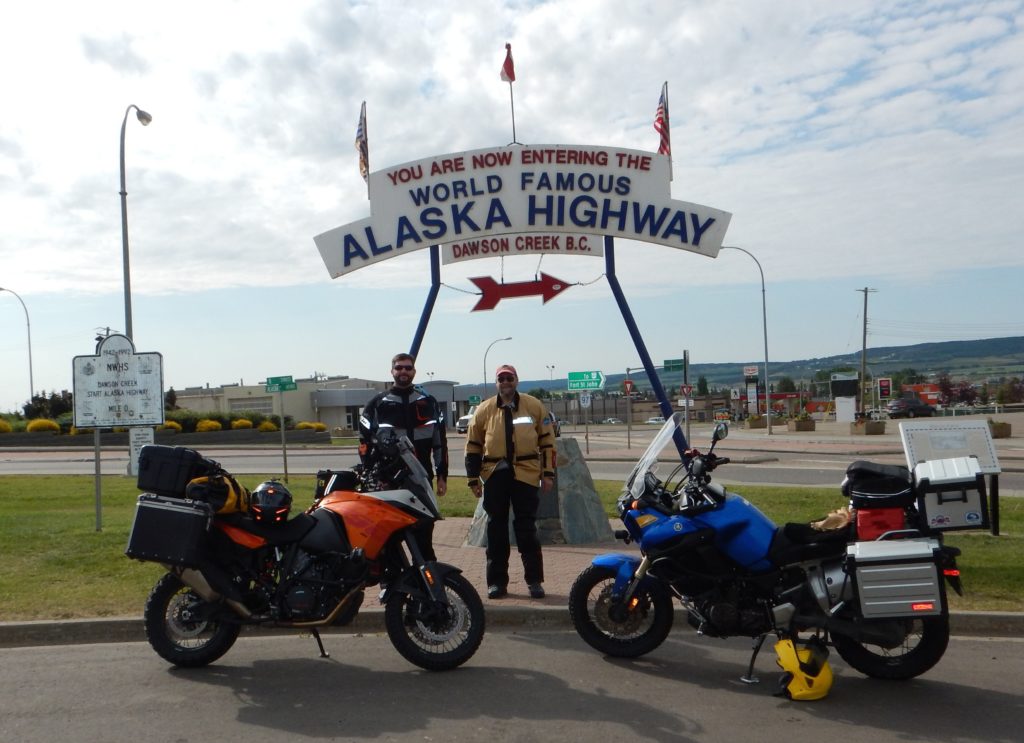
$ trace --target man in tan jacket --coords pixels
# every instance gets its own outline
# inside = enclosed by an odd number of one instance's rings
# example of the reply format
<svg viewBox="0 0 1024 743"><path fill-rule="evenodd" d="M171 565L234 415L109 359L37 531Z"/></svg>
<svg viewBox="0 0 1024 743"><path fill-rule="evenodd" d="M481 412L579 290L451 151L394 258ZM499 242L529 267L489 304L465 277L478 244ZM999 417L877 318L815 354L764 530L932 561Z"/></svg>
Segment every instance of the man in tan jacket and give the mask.
<svg viewBox="0 0 1024 743"><path fill-rule="evenodd" d="M555 466L555 437L551 417L540 399L517 392L518 376L514 366L506 364L498 367L496 374L497 395L481 402L468 426L465 455L468 484L475 497L483 497L483 507L488 516L487 528L486 573L489 599L497 599L507 595L509 558L511 550L508 533L509 509L513 514L513 530L524 569L524 578L532 598L544 598L543 557L535 523L541 491L546 494L553 490Z"/></svg>

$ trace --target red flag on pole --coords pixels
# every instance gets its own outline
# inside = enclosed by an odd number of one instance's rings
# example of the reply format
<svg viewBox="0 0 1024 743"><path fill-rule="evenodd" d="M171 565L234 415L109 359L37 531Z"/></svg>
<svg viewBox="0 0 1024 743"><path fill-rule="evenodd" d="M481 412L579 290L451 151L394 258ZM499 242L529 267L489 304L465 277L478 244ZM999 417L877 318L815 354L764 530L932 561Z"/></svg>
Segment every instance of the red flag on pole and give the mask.
<svg viewBox="0 0 1024 743"><path fill-rule="evenodd" d="M503 81L510 83L516 80L513 60L511 52L511 47L510 43L506 43L506 57L501 70L500 76Z"/></svg>
<svg viewBox="0 0 1024 743"><path fill-rule="evenodd" d="M660 134L660 140L658 153L671 156L669 109L667 80L663 86L656 113L653 125L654 129Z"/></svg>
<svg viewBox="0 0 1024 743"><path fill-rule="evenodd" d="M368 137L366 117L366 103L365 100L362 104L356 135L355 146L359 154L359 169L364 181L368 181L369 164L368 163Z"/></svg>

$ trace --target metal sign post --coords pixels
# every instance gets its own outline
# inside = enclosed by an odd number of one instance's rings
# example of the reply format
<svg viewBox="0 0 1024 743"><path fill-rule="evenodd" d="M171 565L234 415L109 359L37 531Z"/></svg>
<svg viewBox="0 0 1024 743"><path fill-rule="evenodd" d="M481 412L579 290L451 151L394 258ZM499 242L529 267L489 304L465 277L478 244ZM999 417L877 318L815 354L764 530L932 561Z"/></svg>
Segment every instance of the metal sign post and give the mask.
<svg viewBox="0 0 1024 743"><path fill-rule="evenodd" d="M266 381L265 391L269 393L278 392L279 394L281 445L282 449L284 478L284 482L288 483L288 473L287 454L285 426L285 415L283 397L283 391L292 391L297 389L297 383L294 382L292 376L280 376L278 377L268 377Z"/></svg>

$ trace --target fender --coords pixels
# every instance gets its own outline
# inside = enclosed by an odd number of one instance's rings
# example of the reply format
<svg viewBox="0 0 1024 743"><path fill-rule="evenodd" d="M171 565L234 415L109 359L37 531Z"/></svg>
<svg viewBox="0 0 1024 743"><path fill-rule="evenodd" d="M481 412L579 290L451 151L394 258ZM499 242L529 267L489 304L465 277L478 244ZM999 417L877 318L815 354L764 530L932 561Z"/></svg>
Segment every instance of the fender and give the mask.
<svg viewBox="0 0 1024 743"><path fill-rule="evenodd" d="M411 566L404 571L396 583L389 588L388 595L393 592L404 593L414 598L421 599L430 599L448 605L447 593L444 588L444 580L447 575L462 573L461 569L449 564L433 561L428 561L421 567ZM432 580L425 577L428 573Z"/></svg>
<svg viewBox="0 0 1024 743"><path fill-rule="evenodd" d="M641 563L641 559L636 555L621 553L610 553L596 556L592 561L592 565L609 569L616 573L616 578L611 594L616 598L620 598L625 595L627 589L634 578L635 574ZM645 575L640 581L640 585L648 586L659 583L649 576Z"/></svg>

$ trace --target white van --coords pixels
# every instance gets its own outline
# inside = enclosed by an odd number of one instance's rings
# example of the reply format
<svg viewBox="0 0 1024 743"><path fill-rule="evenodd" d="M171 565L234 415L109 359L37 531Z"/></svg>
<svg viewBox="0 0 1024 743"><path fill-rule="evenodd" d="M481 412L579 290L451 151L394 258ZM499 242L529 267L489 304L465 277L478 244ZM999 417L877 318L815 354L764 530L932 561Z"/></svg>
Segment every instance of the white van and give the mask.
<svg viewBox="0 0 1024 743"><path fill-rule="evenodd" d="M460 417L457 421L455 426L457 433L463 434L467 432L469 424L475 411L477 406L473 405L469 410L467 414Z"/></svg>

